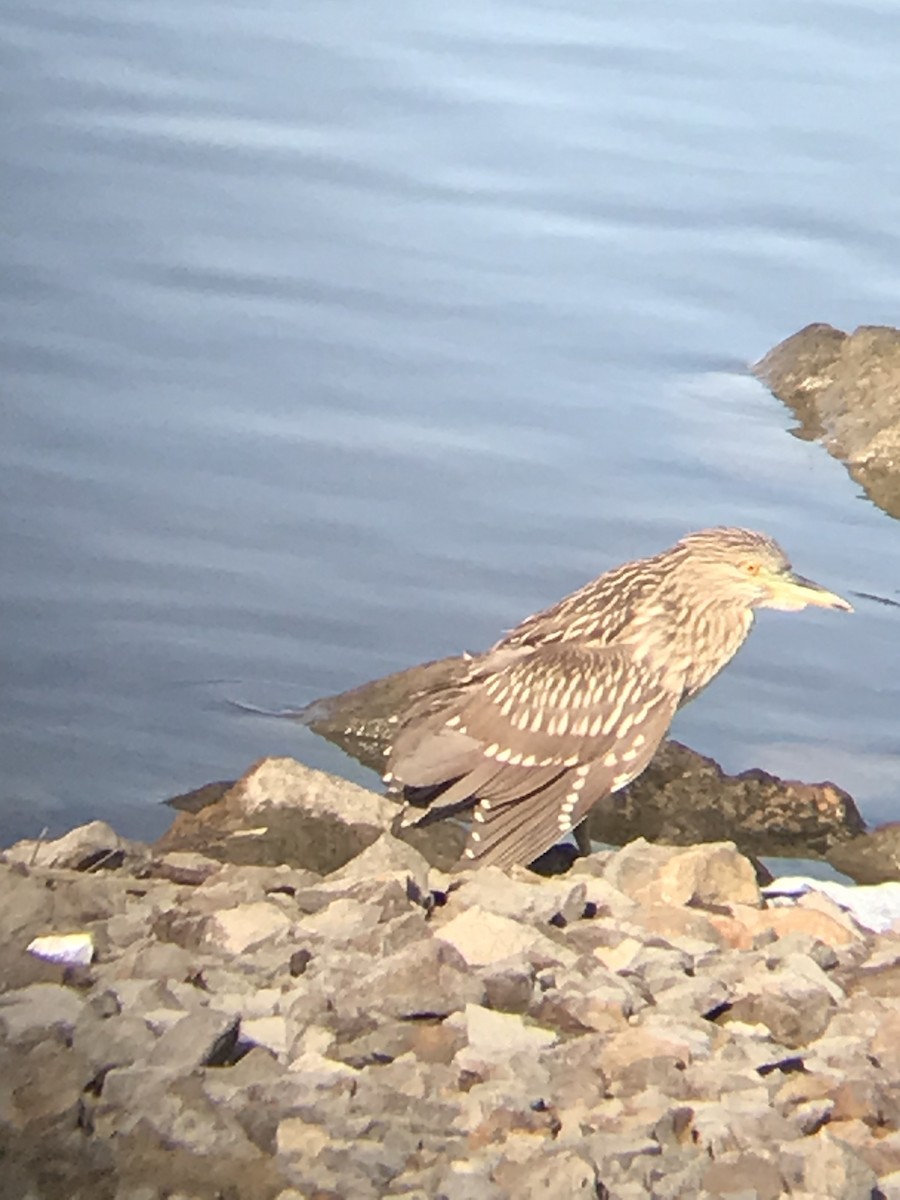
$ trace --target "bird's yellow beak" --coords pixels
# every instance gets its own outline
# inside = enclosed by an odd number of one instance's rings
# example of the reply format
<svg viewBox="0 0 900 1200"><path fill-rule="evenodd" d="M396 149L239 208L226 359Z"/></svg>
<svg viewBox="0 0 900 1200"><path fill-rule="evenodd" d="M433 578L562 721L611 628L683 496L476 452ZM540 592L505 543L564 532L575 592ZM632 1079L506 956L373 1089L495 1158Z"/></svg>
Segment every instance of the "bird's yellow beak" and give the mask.
<svg viewBox="0 0 900 1200"><path fill-rule="evenodd" d="M771 575L766 581L770 589L771 599L766 602L765 606L781 610L794 611L810 606L816 606L852 612L853 606L840 596L827 590L815 582L789 571Z"/></svg>

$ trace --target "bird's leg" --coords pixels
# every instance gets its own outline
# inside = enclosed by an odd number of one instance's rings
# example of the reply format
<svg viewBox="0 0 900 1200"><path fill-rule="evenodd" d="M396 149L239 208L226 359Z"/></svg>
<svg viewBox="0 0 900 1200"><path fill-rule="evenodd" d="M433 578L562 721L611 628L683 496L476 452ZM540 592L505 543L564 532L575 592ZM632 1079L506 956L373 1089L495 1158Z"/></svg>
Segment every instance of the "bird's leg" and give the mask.
<svg viewBox="0 0 900 1200"><path fill-rule="evenodd" d="M592 847L587 818L585 819L572 831L574 839L580 855L587 858L592 852Z"/></svg>

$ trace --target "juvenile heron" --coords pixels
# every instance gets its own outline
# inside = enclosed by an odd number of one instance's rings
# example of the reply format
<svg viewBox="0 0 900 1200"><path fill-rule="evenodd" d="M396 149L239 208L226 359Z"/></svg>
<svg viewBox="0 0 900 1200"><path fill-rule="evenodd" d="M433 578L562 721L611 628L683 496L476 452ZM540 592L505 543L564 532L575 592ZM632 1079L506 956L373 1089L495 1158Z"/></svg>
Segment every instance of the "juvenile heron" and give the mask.
<svg viewBox="0 0 900 1200"><path fill-rule="evenodd" d="M798 610L810 605L853 611L843 598L792 572L789 560L776 542L762 534L739 528L716 528L689 534L665 552L612 569L553 606L526 619L485 654L473 657L468 674L455 687L417 699L403 718L388 754L385 780L415 802L433 804L422 823L472 807L473 821L462 859L474 865L529 863L580 824L596 802L627 785L647 767L678 709L698 694L735 655L750 631L757 607ZM403 822L418 819L408 808Z"/></svg>

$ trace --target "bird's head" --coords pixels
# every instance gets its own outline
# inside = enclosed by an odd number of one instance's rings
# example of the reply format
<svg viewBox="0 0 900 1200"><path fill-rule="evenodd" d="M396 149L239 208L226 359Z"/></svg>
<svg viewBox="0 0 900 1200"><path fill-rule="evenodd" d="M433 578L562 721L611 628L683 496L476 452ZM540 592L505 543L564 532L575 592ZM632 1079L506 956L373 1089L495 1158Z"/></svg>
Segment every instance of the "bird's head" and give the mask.
<svg viewBox="0 0 900 1200"><path fill-rule="evenodd" d="M719 527L690 534L677 543L682 555L682 568L690 573L692 586L707 592L711 598L755 608L763 607L792 611L814 606L853 611L852 606L840 596L793 572L789 559L779 545L767 535L740 528Z"/></svg>

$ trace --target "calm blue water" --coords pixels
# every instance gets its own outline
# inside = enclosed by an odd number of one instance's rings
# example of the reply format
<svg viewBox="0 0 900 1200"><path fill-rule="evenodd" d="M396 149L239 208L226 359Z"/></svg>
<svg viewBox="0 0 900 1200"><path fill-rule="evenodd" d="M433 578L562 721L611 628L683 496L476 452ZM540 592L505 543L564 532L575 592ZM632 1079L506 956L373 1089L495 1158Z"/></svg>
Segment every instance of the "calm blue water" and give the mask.
<svg viewBox="0 0 900 1200"><path fill-rule="evenodd" d="M3 430L0 439L0 674L0 842L100 816L141 837L163 828L158 800L280 752L365 780L361 770L303 730L234 713L224 698L294 705L426 658L485 645L520 618L621 559L658 549L690 528L726 521L764 528L784 541L799 569L831 586L898 596L898 526L872 507L826 452L789 436L790 416L741 367L811 319L842 325L900 320L900 94L893 4L762 0L747 11L702 0L433 3L428 0L223 4L202 0L7 0L0 21L6 100L0 160L4 189L0 283ZM860 601L858 614L766 614L736 665L677 722L677 734L734 770L754 766L847 786L872 821L896 815L900 793L900 612Z"/></svg>

